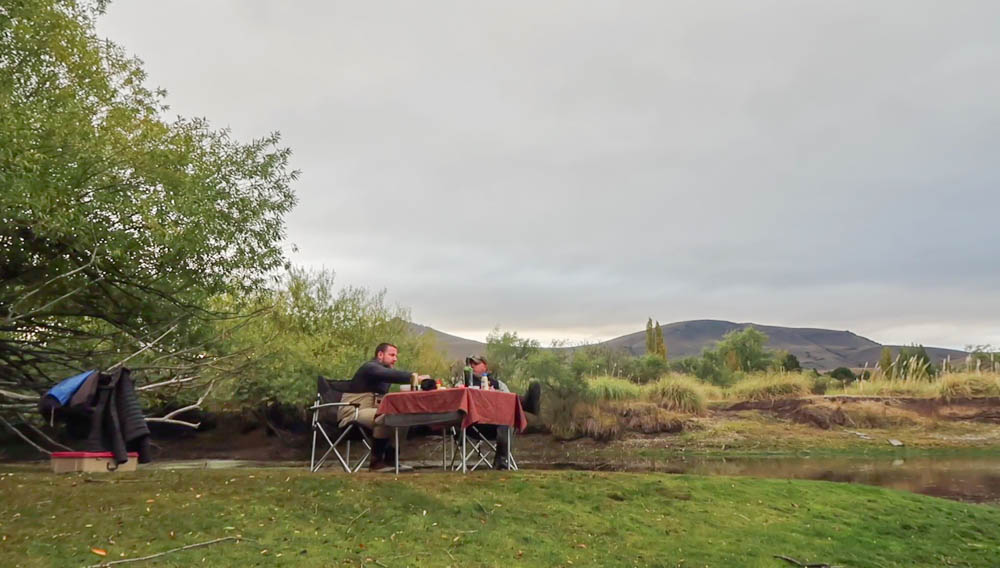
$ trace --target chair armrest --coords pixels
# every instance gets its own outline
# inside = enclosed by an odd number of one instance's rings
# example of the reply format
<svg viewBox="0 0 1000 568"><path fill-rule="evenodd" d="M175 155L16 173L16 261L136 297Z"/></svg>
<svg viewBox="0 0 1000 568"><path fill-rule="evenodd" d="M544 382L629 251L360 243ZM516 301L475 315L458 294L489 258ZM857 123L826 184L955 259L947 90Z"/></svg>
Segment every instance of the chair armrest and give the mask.
<svg viewBox="0 0 1000 568"><path fill-rule="evenodd" d="M360 403L347 403L341 402L339 403L325 403L314 405L308 408L308 410L317 410L322 408L331 407L345 407L350 406L356 408L356 409L360 407Z"/></svg>

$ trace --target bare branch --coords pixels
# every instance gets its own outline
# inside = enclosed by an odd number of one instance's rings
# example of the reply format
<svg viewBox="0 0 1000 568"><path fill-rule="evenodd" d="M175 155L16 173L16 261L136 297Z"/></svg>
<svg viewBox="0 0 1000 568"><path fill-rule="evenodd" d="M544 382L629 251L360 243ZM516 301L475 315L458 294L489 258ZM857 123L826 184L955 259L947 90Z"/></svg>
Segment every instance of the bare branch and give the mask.
<svg viewBox="0 0 1000 568"><path fill-rule="evenodd" d="M27 420L18 412L16 415L26 426L39 435L52 445L69 451L73 451L73 449L58 442L46 435L43 431L32 424Z"/></svg>
<svg viewBox="0 0 1000 568"><path fill-rule="evenodd" d="M164 556L171 553L194 548L206 546L222 542L231 540L239 542L240 538L233 536L216 539L209 541L198 543L172 549L162 552L142 557L134 558L130 559L118 560L92 565L87 568L100 568L120 564L134 562L144 561Z"/></svg>
<svg viewBox="0 0 1000 568"><path fill-rule="evenodd" d="M200 426L200 422L194 423L183 421L170 419L160 418L147 418L144 420L148 423L160 423L173 424L188 427L194 429L198 429Z"/></svg>
<svg viewBox="0 0 1000 568"><path fill-rule="evenodd" d="M110 370L122 366L125 362L153 346L161 340L167 335L176 329L179 324L175 324L153 341L144 346L143 348L127 357L115 365L108 369Z"/></svg>
<svg viewBox="0 0 1000 568"><path fill-rule="evenodd" d="M46 450L34 442L29 438L12 425L4 418L0 415L0 422L16 435L40 452L50 456L52 452Z"/></svg>
<svg viewBox="0 0 1000 568"><path fill-rule="evenodd" d="M95 247L92 253L90 259L86 264L82 265L75 269L63 274L54 277L23 296L11 305L8 309L8 313L7 322L11 322L36 312L45 308L57 301L82 289L82 287L47 304L41 308L32 311L19 317L11 317L17 304L25 300L50 284L61 278L66 278L86 269L93 264L96 258L97 251ZM90 283L97 281L93 280ZM98 280L103 277L102 275Z"/></svg>
<svg viewBox="0 0 1000 568"><path fill-rule="evenodd" d="M181 384L197 380L200 376L192 376L190 377L175 377L171 379L138 387L134 390L140 391L149 390L164 386L168 386L174 384Z"/></svg>
<svg viewBox="0 0 1000 568"><path fill-rule="evenodd" d="M215 385L213 380L206 390L195 403L170 412L163 417L147 418L145 422L153 422L174 424L189 427L196 429L200 427L200 422L194 423L172 419L173 417L188 411L198 409L205 399L210 393Z"/></svg>
<svg viewBox="0 0 1000 568"><path fill-rule="evenodd" d="M22 400L26 401L37 402L39 398L37 395L31 396L4 390L0 389L0 395L11 399L18 400Z"/></svg>

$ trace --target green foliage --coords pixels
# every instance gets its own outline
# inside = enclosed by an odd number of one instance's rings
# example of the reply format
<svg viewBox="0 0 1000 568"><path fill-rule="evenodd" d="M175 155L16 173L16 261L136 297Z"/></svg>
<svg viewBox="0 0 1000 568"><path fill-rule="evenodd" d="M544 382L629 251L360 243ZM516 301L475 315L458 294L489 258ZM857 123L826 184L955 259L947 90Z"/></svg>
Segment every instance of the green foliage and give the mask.
<svg viewBox="0 0 1000 568"><path fill-rule="evenodd" d="M741 330L734 330L726 334L714 347L705 349L700 357L690 365L695 375L700 379L719 386L730 385L739 379L744 373L765 371L772 365L773 354L765 348L768 338L764 333L751 327Z"/></svg>
<svg viewBox="0 0 1000 568"><path fill-rule="evenodd" d="M384 292L375 293L356 287L334 288L334 273L325 270L311 271L293 268L289 270L280 289L260 297L259 304L267 310L258 317L235 328L219 330L229 339L226 346L231 353L246 353L248 361L237 376L218 378L228 381L227 398L241 407L255 408L272 403L300 406L308 405L315 396L315 381L318 374L341 379L350 378L358 366L373 356L374 347L381 342L395 343L400 349L400 358L397 367L442 377L448 372L448 364L444 354L438 351L431 336L414 335L407 323L409 314L401 308L391 308L385 304Z"/></svg>
<svg viewBox="0 0 1000 568"><path fill-rule="evenodd" d="M646 354L652 354L656 352L656 344L653 323L651 316L647 322L646 326L645 339Z"/></svg>
<svg viewBox="0 0 1000 568"><path fill-rule="evenodd" d="M853 381L857 378L851 369L844 367L839 367L830 372L830 376L835 379L836 379L849 383Z"/></svg>
<svg viewBox="0 0 1000 568"><path fill-rule="evenodd" d="M494 329L487 337L486 357L493 372L500 374L513 381L520 365L532 355L540 351L540 345L538 341L519 337L517 332L502 332L498 329Z"/></svg>
<svg viewBox="0 0 1000 568"><path fill-rule="evenodd" d="M880 355L878 366L884 378L888 379L892 379L894 375L893 362L891 350L888 346L883 346Z"/></svg>
<svg viewBox="0 0 1000 568"><path fill-rule="evenodd" d="M655 354L647 354L637 358L632 359L626 367L626 374L641 383L644 383L658 379L669 371L669 366L666 360L660 356Z"/></svg>
<svg viewBox="0 0 1000 568"><path fill-rule="evenodd" d="M782 351L775 354L775 359L778 370L789 372L800 372L802 369L798 358L793 354L786 351Z"/></svg>
<svg viewBox="0 0 1000 568"><path fill-rule="evenodd" d="M933 365L930 358L923 345L914 344L909 346L902 347L897 357L898 365L897 373L901 378L913 380L926 380L931 378L937 374L937 370Z"/></svg>
<svg viewBox="0 0 1000 568"><path fill-rule="evenodd" d="M823 395L834 388L840 387L844 384L842 382L829 376L818 376L814 377L809 377L811 380L811 384L810 393L817 395Z"/></svg>
<svg viewBox="0 0 1000 568"><path fill-rule="evenodd" d="M283 218L296 201L289 185L297 174L288 170L289 150L280 147L277 133L246 143L234 141L227 130L213 130L204 119L163 119L165 93L147 88L141 63L96 33L94 19L103 3L62 0L31 0L4 4L0 12L0 274L0 352L4 353L0 379L37 389L75 369L110 365L180 321L181 328L168 339L176 350L197 344L198 324L186 320L213 316L205 310L208 298L221 294L250 295L264 289L272 272L284 263L281 241L285 230Z"/></svg>
<svg viewBox="0 0 1000 568"><path fill-rule="evenodd" d="M655 354L665 360L667 360L667 349L664 340L662 329L658 320L655 325L655 335L654 339L655 349Z"/></svg>
<svg viewBox="0 0 1000 568"><path fill-rule="evenodd" d="M586 376L601 376L605 375L619 377L624 375L629 367L632 357L623 350L597 345L589 345L573 350L570 362L570 366L573 374L577 379Z"/></svg>

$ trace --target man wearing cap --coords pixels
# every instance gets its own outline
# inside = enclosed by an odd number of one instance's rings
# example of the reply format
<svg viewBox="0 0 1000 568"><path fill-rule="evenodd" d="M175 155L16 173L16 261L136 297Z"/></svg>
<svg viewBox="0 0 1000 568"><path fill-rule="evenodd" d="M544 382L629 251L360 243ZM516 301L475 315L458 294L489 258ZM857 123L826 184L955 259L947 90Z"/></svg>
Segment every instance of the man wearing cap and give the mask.
<svg viewBox="0 0 1000 568"><path fill-rule="evenodd" d="M398 356L398 347L389 343L381 343L376 347L373 359L363 363L351 379L350 392L343 395L342 402L359 404L357 419L358 423L372 430L374 443L369 470L382 472L395 471L395 448L389 445L390 428L384 426L384 416L375 417L380 400L388 391L392 384L410 384L416 373L394 369ZM355 419L354 407L347 406L340 409L338 417L342 428ZM422 380L430 377L422 374L416 378Z"/></svg>
<svg viewBox="0 0 1000 568"><path fill-rule="evenodd" d="M502 392L510 392L509 388L493 374L489 372L487 360L482 356L477 355L466 357L466 365L471 368L472 380L472 385L479 385L483 377L487 378L491 387ZM480 428L480 432L487 437L495 436L496 444L496 452L493 469L504 470L510 469L507 459L508 451L508 440L509 426L499 425L494 428ZM517 395L524 411L537 415L540 410L540 383L532 381L529 386L527 396Z"/></svg>

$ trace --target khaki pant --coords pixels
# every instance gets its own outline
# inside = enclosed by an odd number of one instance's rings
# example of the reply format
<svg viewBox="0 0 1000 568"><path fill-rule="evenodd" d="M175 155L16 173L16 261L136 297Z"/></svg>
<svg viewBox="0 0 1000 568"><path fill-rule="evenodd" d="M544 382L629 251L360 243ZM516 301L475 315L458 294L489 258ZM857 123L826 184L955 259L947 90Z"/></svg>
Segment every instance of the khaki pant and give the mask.
<svg viewBox="0 0 1000 568"><path fill-rule="evenodd" d="M343 395L342 402L359 404L358 414L356 422L365 427L372 430L374 439L386 439L390 437L391 428L384 426L384 416L375 416L379 401L376 393L349 393ZM338 414L339 426L344 427L355 419L354 407L341 407Z"/></svg>

